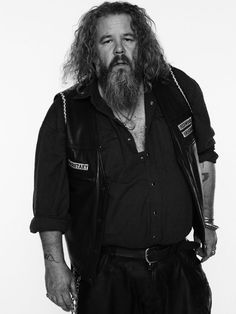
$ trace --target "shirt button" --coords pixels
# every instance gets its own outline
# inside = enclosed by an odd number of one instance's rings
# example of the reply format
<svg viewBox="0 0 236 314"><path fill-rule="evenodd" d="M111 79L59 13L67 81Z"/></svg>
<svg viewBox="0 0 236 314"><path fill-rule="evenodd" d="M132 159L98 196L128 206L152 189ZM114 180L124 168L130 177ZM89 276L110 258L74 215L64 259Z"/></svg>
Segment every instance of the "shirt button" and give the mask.
<svg viewBox="0 0 236 314"><path fill-rule="evenodd" d="M155 239L158 237L155 235L153 235L152 238Z"/></svg>
<svg viewBox="0 0 236 314"><path fill-rule="evenodd" d="M149 153L147 151L146 156L147 157L149 157Z"/></svg>
<svg viewBox="0 0 236 314"><path fill-rule="evenodd" d="M157 211L155 209L153 212L154 215L157 215Z"/></svg>
<svg viewBox="0 0 236 314"><path fill-rule="evenodd" d="M126 140L131 141L131 138L130 137Z"/></svg>
<svg viewBox="0 0 236 314"><path fill-rule="evenodd" d="M141 156L140 159L143 160L144 158L144 156Z"/></svg>
<svg viewBox="0 0 236 314"><path fill-rule="evenodd" d="M150 101L150 102L151 107L154 103L154 101Z"/></svg>
<svg viewBox="0 0 236 314"><path fill-rule="evenodd" d="M155 182L151 182L151 186L154 187L156 183Z"/></svg>

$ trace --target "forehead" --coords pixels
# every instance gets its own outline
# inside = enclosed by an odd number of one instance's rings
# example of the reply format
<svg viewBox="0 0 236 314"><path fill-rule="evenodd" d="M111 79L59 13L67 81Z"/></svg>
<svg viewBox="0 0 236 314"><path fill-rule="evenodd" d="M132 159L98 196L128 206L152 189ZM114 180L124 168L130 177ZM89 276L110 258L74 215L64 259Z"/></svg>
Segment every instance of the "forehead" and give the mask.
<svg viewBox="0 0 236 314"><path fill-rule="evenodd" d="M98 20L96 30L97 28L97 37L98 39L105 35L119 34L132 33L133 33L132 29L131 28L131 19L130 15L126 14L117 14L113 15L109 15L104 17L100 17Z"/></svg>

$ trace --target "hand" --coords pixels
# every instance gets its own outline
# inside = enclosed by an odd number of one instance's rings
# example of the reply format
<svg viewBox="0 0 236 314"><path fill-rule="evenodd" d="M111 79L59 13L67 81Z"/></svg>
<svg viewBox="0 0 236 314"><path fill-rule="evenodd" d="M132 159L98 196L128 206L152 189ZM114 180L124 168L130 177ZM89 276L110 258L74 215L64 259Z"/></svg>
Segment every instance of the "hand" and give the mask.
<svg viewBox="0 0 236 314"><path fill-rule="evenodd" d="M73 298L77 301L77 296L74 277L71 271L65 263L60 263L60 264L49 266L51 267L46 267L45 280L47 292L47 297L53 302L64 310L68 312L74 310Z"/></svg>
<svg viewBox="0 0 236 314"><path fill-rule="evenodd" d="M198 255L202 257L201 261L202 263L204 262L212 256L215 255L216 249L217 240L217 236L216 231L205 228L205 247L203 248L199 248L197 251L197 255ZM200 242L198 238L195 236L194 235L194 240L198 242Z"/></svg>

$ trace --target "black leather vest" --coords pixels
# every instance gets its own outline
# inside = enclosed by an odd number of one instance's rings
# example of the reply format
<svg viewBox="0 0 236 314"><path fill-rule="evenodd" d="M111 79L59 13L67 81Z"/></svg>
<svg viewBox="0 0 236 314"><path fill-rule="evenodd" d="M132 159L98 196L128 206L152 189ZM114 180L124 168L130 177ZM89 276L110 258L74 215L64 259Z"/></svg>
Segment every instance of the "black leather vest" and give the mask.
<svg viewBox="0 0 236 314"><path fill-rule="evenodd" d="M95 111L90 101L89 97L77 97L77 90L73 88L63 92L66 102L67 157L68 159L68 172L70 192L70 212L72 219L70 229L65 233L69 253L72 265L76 267L84 278L92 280L96 274L96 268L98 263L105 224L105 220L107 205L108 193L102 165L101 153L102 147L99 145ZM190 187L194 204L193 227L196 234L200 239L203 244L205 241L202 208L203 203L200 178L198 166L196 145L194 137L194 129L192 113L184 98L179 91L173 81L165 84L158 82L153 82L153 90L160 105L162 111L170 130L178 162ZM178 79L181 85L185 85L181 75ZM62 97L58 93L57 97Z"/></svg>

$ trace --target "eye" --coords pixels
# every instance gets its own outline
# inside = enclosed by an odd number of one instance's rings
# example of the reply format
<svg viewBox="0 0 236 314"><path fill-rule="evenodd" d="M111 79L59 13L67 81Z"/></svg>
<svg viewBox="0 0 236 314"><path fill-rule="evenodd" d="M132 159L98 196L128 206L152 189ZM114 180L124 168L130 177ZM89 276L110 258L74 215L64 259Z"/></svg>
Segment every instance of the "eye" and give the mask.
<svg viewBox="0 0 236 314"><path fill-rule="evenodd" d="M110 39L108 40L103 41L103 44L108 44L113 40Z"/></svg>

